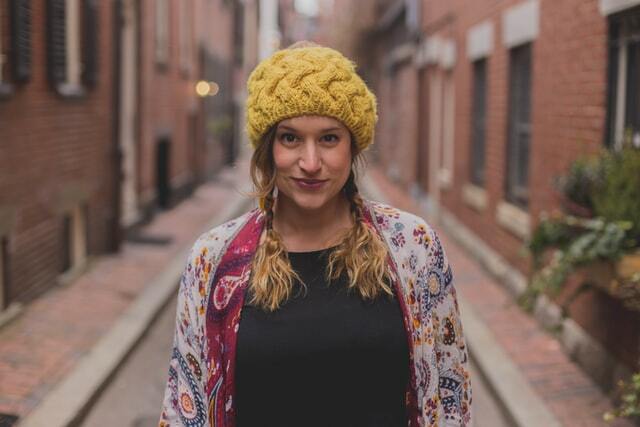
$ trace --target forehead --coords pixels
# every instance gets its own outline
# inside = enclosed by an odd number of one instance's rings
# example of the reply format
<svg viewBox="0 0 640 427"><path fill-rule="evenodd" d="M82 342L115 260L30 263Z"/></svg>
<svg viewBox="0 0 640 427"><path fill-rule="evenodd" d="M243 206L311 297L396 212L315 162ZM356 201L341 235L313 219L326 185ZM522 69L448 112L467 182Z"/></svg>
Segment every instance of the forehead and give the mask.
<svg viewBox="0 0 640 427"><path fill-rule="evenodd" d="M327 130L341 130L348 131L345 125L340 121L332 117L316 115L304 115L282 120L278 125L279 129L284 127L296 130L302 132L319 132Z"/></svg>

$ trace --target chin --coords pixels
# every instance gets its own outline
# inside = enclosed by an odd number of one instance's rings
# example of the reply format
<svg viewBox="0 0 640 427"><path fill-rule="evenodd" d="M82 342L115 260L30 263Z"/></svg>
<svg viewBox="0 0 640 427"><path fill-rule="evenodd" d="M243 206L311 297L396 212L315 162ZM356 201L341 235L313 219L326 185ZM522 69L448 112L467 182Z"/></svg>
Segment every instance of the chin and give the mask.
<svg viewBox="0 0 640 427"><path fill-rule="evenodd" d="M323 197L305 197L301 198L293 198L293 203L303 210L307 210L311 211L321 209L327 204L328 200Z"/></svg>

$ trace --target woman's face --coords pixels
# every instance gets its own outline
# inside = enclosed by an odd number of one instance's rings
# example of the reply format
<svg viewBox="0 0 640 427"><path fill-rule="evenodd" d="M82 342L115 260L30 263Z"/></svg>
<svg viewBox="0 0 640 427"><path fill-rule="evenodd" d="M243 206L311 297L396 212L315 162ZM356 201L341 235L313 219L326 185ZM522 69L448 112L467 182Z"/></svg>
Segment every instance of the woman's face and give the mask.
<svg viewBox="0 0 640 427"><path fill-rule="evenodd" d="M350 132L342 122L330 117L314 115L306 115L283 120L277 126L273 148L273 152L279 201L290 201L303 210L314 210L322 208L339 194L350 174L352 154Z"/></svg>

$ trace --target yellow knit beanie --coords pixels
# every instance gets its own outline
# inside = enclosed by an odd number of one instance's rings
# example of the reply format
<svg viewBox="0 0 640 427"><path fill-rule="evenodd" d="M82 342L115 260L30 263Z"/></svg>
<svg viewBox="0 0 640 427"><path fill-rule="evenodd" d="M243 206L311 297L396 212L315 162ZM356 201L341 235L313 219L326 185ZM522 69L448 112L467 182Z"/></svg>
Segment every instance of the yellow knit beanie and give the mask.
<svg viewBox="0 0 640 427"><path fill-rule="evenodd" d="M248 97L246 106L247 130L250 141L254 149L259 145L262 137L272 126L285 119L303 115L320 115L332 117L341 121L351 132L360 151L366 149L373 141L374 129L377 118L375 97L355 71L355 64L335 50L330 48L314 45L315 46L296 47L280 50L258 64L248 79Z"/></svg>

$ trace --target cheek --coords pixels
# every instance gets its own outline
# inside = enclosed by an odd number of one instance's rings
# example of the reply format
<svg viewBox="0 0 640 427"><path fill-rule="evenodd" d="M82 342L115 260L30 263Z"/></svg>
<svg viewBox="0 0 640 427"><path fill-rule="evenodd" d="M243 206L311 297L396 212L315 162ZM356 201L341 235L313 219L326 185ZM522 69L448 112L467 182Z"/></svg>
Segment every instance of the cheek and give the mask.
<svg viewBox="0 0 640 427"><path fill-rule="evenodd" d="M285 151L278 148L275 145L273 152L274 166L277 173L282 171L290 167L292 162L290 154Z"/></svg>

